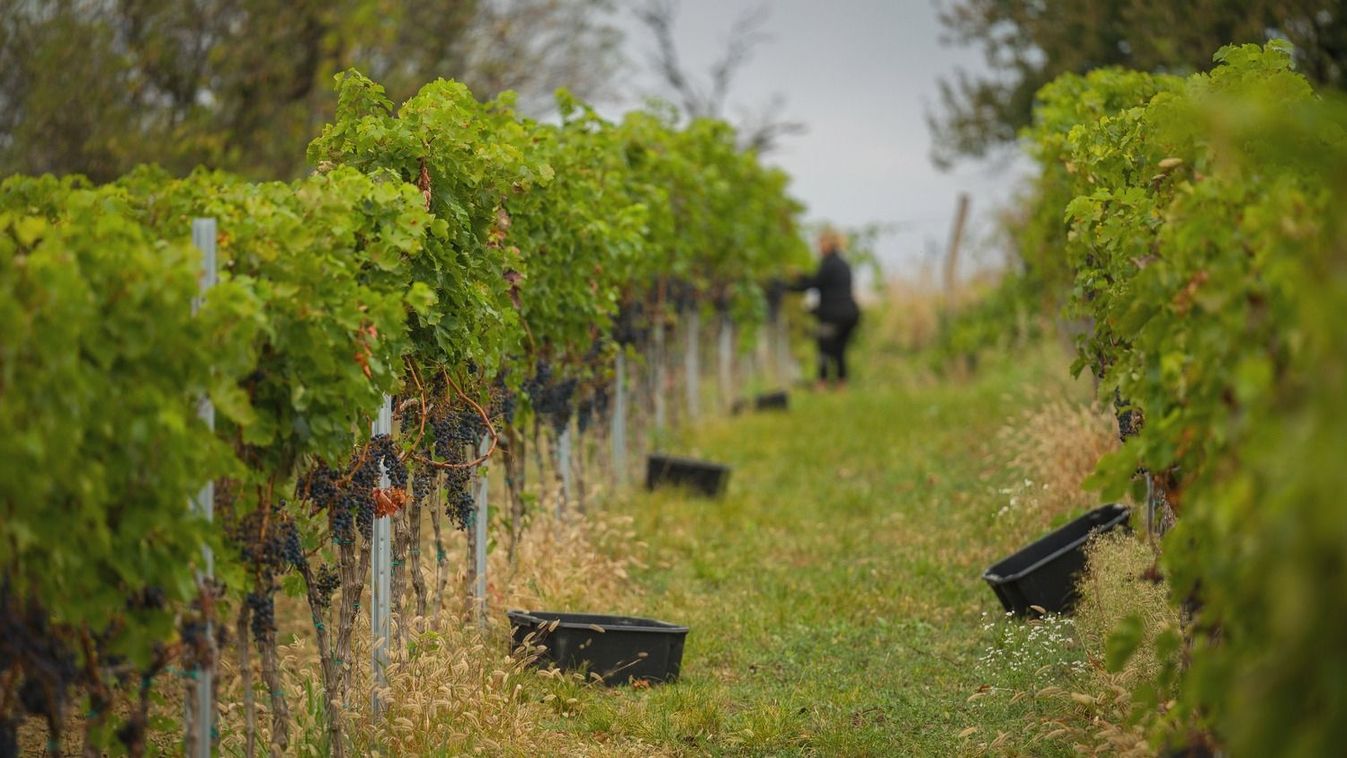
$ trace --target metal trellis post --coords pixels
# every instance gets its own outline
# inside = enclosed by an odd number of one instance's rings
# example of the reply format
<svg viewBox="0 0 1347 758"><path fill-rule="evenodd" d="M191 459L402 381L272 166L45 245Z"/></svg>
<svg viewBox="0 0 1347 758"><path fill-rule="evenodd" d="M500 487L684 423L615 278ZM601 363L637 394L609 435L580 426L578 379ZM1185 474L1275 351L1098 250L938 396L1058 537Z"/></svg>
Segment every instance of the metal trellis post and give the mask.
<svg viewBox="0 0 1347 758"><path fill-rule="evenodd" d="M687 311L685 320L686 336L686 344L684 352L684 364L686 395L688 416L690 421L695 421L699 415L700 398L699 381L700 370L699 361L699 345L700 319L698 310L694 307Z"/></svg>
<svg viewBox="0 0 1347 758"><path fill-rule="evenodd" d="M720 317L718 340L718 365L719 399L722 412L728 412L733 402L733 375L734 371L733 338L733 324L727 314Z"/></svg>
<svg viewBox="0 0 1347 758"><path fill-rule="evenodd" d="M611 419L612 426L611 435L611 454L614 479L616 487L626 483L627 466L626 433L626 372L625 353L619 350L616 359L613 413Z"/></svg>
<svg viewBox="0 0 1347 758"><path fill-rule="evenodd" d="M211 668L200 668L192 672L193 687L187 705L187 719L186 752L193 758L207 758L211 757L215 720L215 712L213 700L213 672ZM200 280L198 297L193 300L192 309L194 315L204 302L204 294L217 282L217 265L216 254L217 226L215 218L197 218L192 221L192 242L202 252L202 274ZM190 507L208 521L213 520L214 483L209 480L190 502ZM198 415L210 430L214 431L214 409L211 401L204 396L198 400ZM204 585L202 580L213 577L213 552L209 546L202 546L204 570L198 573L198 581ZM214 639L213 630L209 622L204 631L207 640Z"/></svg>
<svg viewBox="0 0 1347 758"><path fill-rule="evenodd" d="M656 322L654 326L652 355L650 361L653 368L653 385L654 429L657 435L665 430L667 422L666 397L665 399L666 381L665 360L666 342L665 325L662 319Z"/></svg>
<svg viewBox="0 0 1347 758"><path fill-rule="evenodd" d="M562 480L562 492L557 504L557 515L561 516L574 500L572 460L572 444L573 440L571 427L569 423L558 436L558 464Z"/></svg>
<svg viewBox="0 0 1347 758"><path fill-rule="evenodd" d="M391 632L391 543L392 521L391 516L374 517L371 547L371 617L373 686L371 695L372 711L376 717L381 714L383 707L379 691L387 686L386 673L389 660L389 643ZM392 427L391 412L391 398L385 396L373 426L373 434L378 435L391 435ZM386 489L390 487L386 461L382 457L379 462L380 477L379 484L380 489Z"/></svg>
<svg viewBox="0 0 1347 758"><path fill-rule="evenodd" d="M477 467L476 476L475 503L472 527L474 531L473 552L474 576L473 591L474 607L478 624L485 627L487 618L487 527L489 519L487 462L484 462ZM483 435L478 446L478 456L484 456L490 448L491 440L488 435Z"/></svg>

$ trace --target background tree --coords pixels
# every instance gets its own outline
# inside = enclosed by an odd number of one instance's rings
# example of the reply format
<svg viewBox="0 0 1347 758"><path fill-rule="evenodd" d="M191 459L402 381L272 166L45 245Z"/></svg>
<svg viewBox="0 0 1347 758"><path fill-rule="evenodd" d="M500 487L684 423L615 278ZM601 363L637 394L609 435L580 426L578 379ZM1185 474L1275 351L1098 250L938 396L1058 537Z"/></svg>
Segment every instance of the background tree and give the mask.
<svg viewBox="0 0 1347 758"><path fill-rule="evenodd" d="M440 77L460 79L482 97L517 88L523 110L541 110L555 88L564 85L582 97L598 97L617 67L620 34L610 22L611 0L44 0L0 0L0 173L84 173L105 181L142 162L157 162L178 173L202 163L259 178L291 178L302 171L304 147L336 107L331 76L354 65L384 80L396 102L410 96L422 83Z"/></svg>
<svg viewBox="0 0 1347 758"><path fill-rule="evenodd" d="M1109 65L1182 74L1210 69L1214 52L1223 45L1284 37L1296 46L1298 67L1317 85L1342 89L1347 58L1347 9L1338 0L1193 0L1181 4L1163 0L956 0L940 12L948 44L981 47L989 73L975 76L962 69L941 81L940 113L927 115L933 138L932 159L944 167L961 157L982 157L1014 141L1020 128L1030 123L1034 96L1041 87L1064 72L1082 73Z"/></svg>
<svg viewBox="0 0 1347 758"><path fill-rule="evenodd" d="M768 17L766 5L751 8L738 18L729 31L723 53L710 67L706 81L702 81L685 67L679 55L673 32L679 9L678 0L651 0L636 10L636 18L650 33L655 43L649 57L650 67L675 100L673 104L688 118L726 118L729 94L734 78L751 58L755 48L769 39L763 29ZM805 132L804 124L784 118L785 97L775 92L766 104L756 111L742 110L736 122L742 147L762 153L776 149L781 138Z"/></svg>

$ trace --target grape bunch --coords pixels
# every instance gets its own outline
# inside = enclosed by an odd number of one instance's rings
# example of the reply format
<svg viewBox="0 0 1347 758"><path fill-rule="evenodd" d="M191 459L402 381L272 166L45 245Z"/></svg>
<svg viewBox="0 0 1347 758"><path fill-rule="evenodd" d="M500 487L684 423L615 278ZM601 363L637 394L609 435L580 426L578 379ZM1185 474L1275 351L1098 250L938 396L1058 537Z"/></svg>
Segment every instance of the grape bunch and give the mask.
<svg viewBox="0 0 1347 758"><path fill-rule="evenodd" d="M434 451L437 458L447 460L452 453L452 449L466 445L475 447L486 430L486 425L474 410L461 409L450 411L432 420L430 425L434 438Z"/></svg>
<svg viewBox="0 0 1347 758"><path fill-rule="evenodd" d="M530 398L535 411L552 426L559 435L569 422L574 409L572 401L579 382L573 378L557 379L554 375L551 365L545 361L540 361L533 378L525 382L524 387Z"/></svg>
<svg viewBox="0 0 1347 758"><path fill-rule="evenodd" d="M492 393L492 419L503 419L507 425L515 423L515 412L519 410L519 394L506 386L504 380L496 380L496 388Z"/></svg>
<svg viewBox="0 0 1347 758"><path fill-rule="evenodd" d="M324 463L319 462L299 479L296 485L295 497L300 500L307 500L319 509L328 507L337 501L340 494L337 472Z"/></svg>
<svg viewBox="0 0 1347 758"><path fill-rule="evenodd" d="M298 530L293 521L285 521L278 527L281 557L289 567L299 568L304 564L306 559L302 547Z"/></svg>
<svg viewBox="0 0 1347 758"><path fill-rule="evenodd" d="M362 497L357 504L356 519L356 524L363 538L367 541L373 541L374 501L372 497Z"/></svg>
<svg viewBox="0 0 1347 758"><path fill-rule="evenodd" d="M418 463L414 468L412 474L412 481L413 495L418 503L423 502L435 491L438 472L435 467L427 463ZM429 452L423 450L422 454Z"/></svg>
<svg viewBox="0 0 1347 758"><path fill-rule="evenodd" d="M7 581L0 581L0 658L7 667L16 664L23 677L22 683L18 685L19 717L26 713L58 720L66 702L70 687L80 685L82 669L65 639L53 629L48 612L32 599L21 599L12 592ZM0 742L0 755L18 755L17 750L6 754Z"/></svg>
<svg viewBox="0 0 1347 758"><path fill-rule="evenodd" d="M351 545L354 540L354 513L358 510L360 497L349 490L343 490L337 500L334 507L329 509L329 530L335 545Z"/></svg>
<svg viewBox="0 0 1347 758"><path fill-rule="evenodd" d="M146 586L130 595L128 599L128 607L134 611L154 611L164 609L166 598L163 588L156 586Z"/></svg>
<svg viewBox="0 0 1347 758"><path fill-rule="evenodd" d="M246 602L251 613L250 627L255 640L262 642L269 638L276 630L274 611L274 596L270 593L249 593L246 597Z"/></svg>
<svg viewBox="0 0 1347 758"><path fill-rule="evenodd" d="M469 467L446 469L446 488L448 513L459 529L466 531L476 507L476 503L472 491L472 476Z"/></svg>
<svg viewBox="0 0 1347 758"><path fill-rule="evenodd" d="M619 345L631 345L638 341L638 330L636 324L639 313L639 305L631 304L622 307L613 321L612 328L612 339Z"/></svg>
<svg viewBox="0 0 1347 758"><path fill-rule="evenodd" d="M607 384L599 384L590 389L586 396L577 405L576 411L578 428L581 433L586 432L596 419L601 418L607 413L610 401L609 390Z"/></svg>
<svg viewBox="0 0 1347 758"><path fill-rule="evenodd" d="M378 474L379 462L382 461L391 486L398 489L406 489L408 481L408 470L400 457L391 437L382 434L374 436L371 440L367 461L373 461L374 473L374 483L371 488L378 486Z"/></svg>
<svg viewBox="0 0 1347 758"><path fill-rule="evenodd" d="M323 563L319 568L314 580L319 602L319 607L326 608L330 606L332 596L340 586L340 578L338 572L327 563Z"/></svg>
<svg viewBox="0 0 1347 758"><path fill-rule="evenodd" d="M381 434L373 437L365 450L355 455L348 472L348 482L343 505L354 515L355 523L365 540L372 539L373 522L375 517L374 490L380 486L381 462L391 487L405 490L408 483L408 469L400 459L391 437ZM347 534L346 525L343 519L341 532L336 529L338 525L334 523L334 536L342 545Z"/></svg>
<svg viewBox="0 0 1347 758"><path fill-rule="evenodd" d="M274 504L269 526L263 520L261 510L254 511L235 523L227 532L230 540L238 546L242 557L246 562L260 570L264 576L274 577L302 564L305 559L297 528L293 520L286 515L287 502L283 499Z"/></svg>

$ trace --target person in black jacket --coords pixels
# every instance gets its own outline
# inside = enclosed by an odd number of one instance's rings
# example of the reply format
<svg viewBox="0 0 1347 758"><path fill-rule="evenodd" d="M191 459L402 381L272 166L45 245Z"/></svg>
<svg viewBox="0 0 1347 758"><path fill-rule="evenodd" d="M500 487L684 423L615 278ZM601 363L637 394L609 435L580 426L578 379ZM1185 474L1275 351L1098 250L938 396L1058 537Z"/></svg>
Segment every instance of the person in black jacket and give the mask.
<svg viewBox="0 0 1347 758"><path fill-rule="evenodd" d="M819 383L825 386L834 381L838 387L844 386L848 377L845 353L860 318L860 311L852 291L852 270L841 254L841 236L830 228L821 234L819 242L821 258L817 271L811 276L800 277L788 286L794 291L817 290L818 301L813 313L818 321L817 340L819 359Z"/></svg>

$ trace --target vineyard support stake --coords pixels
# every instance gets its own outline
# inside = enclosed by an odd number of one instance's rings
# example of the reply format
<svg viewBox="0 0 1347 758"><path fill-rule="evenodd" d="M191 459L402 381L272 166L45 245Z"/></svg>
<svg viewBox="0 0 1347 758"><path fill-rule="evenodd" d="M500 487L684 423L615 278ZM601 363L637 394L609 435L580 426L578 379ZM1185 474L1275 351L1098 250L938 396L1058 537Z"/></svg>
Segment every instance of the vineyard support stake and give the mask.
<svg viewBox="0 0 1347 758"><path fill-rule="evenodd" d="M477 467L476 477L475 504L471 526L474 534L473 547L473 563L474 577L473 590L474 610L478 625L485 627L487 619L487 562L488 488L487 463L484 462ZM478 456L484 456L490 448L491 437L483 434L478 447Z"/></svg>
<svg viewBox="0 0 1347 758"><path fill-rule="evenodd" d="M722 314L719 319L718 350L718 367L719 401L722 412L728 412L733 402L733 386L734 370L733 339L734 327L728 314Z"/></svg>
<svg viewBox="0 0 1347 758"><path fill-rule="evenodd" d="M213 698L213 672L211 668L200 668L191 672L191 689L186 705L186 718L185 753L192 758L207 758L211 757L215 718ZM200 280L198 297L193 300L192 308L194 315L203 303L205 294L217 281L217 226L215 218L195 218L192 222L192 242L202 252L202 274ZM190 503L190 507L208 521L213 521L214 481L207 481ZM204 570L198 573L198 583L202 592L207 591L205 581L213 576L214 563L212 549L207 545L202 547ZM210 430L214 431L214 409L211 401L203 396L198 403L198 415ZM209 621L204 632L207 641L215 637Z"/></svg>
<svg viewBox="0 0 1347 758"><path fill-rule="evenodd" d="M654 430L657 435L661 434L667 425L667 414L665 393L666 389L666 374L664 358L665 352L665 325L662 319L658 319L654 325L652 354L650 362L653 368L653 380Z"/></svg>
<svg viewBox="0 0 1347 758"><path fill-rule="evenodd" d="M626 374L625 353L619 349L616 358L614 400L614 407L612 415L611 451L613 472L615 485L619 487L625 484L626 478L626 383Z"/></svg>
<svg viewBox="0 0 1347 758"><path fill-rule="evenodd" d="M700 315L695 306L687 310L685 319L686 337L686 344L684 354L684 365L688 420L695 422L699 415L699 375L700 371L699 360L699 349Z"/></svg>
<svg viewBox="0 0 1347 758"><path fill-rule="evenodd" d="M373 521L373 532L371 544L371 617L373 686L371 697L373 715L378 718L384 708L378 691L387 686L386 673L389 657L390 619L391 549L391 516L376 516ZM375 435L390 435L392 430L391 413L391 399L385 396L372 430ZM386 461L381 458L379 462L379 489L384 490L390 487Z"/></svg>
<svg viewBox="0 0 1347 758"><path fill-rule="evenodd" d="M557 504L557 517L563 516L566 510L574 501L572 428L569 422L558 436L558 445L557 464L560 470L562 485L562 489Z"/></svg>

